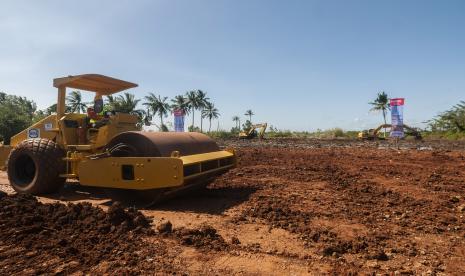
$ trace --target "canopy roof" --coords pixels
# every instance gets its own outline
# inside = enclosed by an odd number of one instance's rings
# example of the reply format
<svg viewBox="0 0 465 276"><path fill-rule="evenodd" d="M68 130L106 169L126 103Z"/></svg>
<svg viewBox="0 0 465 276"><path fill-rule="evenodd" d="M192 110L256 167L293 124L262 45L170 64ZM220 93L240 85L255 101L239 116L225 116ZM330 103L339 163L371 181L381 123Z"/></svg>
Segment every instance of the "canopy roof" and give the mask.
<svg viewBox="0 0 465 276"><path fill-rule="evenodd" d="M59 88L67 87L84 90L97 92L103 95L109 95L115 93L120 92L127 89L136 87L139 85L132 83L102 75L96 74L82 74L84 75L71 76L60 78L56 78L53 82L54 87Z"/></svg>

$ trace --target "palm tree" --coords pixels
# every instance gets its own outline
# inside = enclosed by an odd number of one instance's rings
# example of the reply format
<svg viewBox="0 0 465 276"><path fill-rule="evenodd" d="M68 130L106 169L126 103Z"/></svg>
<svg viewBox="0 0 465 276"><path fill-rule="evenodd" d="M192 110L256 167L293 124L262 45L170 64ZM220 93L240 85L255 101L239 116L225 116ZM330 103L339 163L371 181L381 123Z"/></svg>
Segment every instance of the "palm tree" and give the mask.
<svg viewBox="0 0 465 276"><path fill-rule="evenodd" d="M107 95L105 106L109 107L109 109L116 112L132 114L138 117L137 127L141 130L143 125L146 125L145 122L147 115L145 111L137 108L137 106L141 99L136 99L134 95L126 92L122 95L115 96L111 95Z"/></svg>
<svg viewBox="0 0 465 276"><path fill-rule="evenodd" d="M252 118L253 115L255 115L251 109L249 109L249 111L248 109L244 115L247 116L249 116L249 121L252 122L251 118Z"/></svg>
<svg viewBox="0 0 465 276"><path fill-rule="evenodd" d="M207 102L206 106L205 107L202 112L202 117L208 118L209 120L209 133L211 130L211 123L212 119L216 119L220 116L219 111L214 105L213 103Z"/></svg>
<svg viewBox="0 0 465 276"><path fill-rule="evenodd" d="M386 115L388 110L390 110L389 99L387 94L383 91L382 91L377 94L377 98L372 102L368 103L373 106L370 110L373 111L381 111L383 116L384 122L385 125L386 123ZM386 135L386 130L384 127L384 138Z"/></svg>
<svg viewBox="0 0 465 276"><path fill-rule="evenodd" d="M186 97L182 95L178 95L173 99L171 100L172 104L171 106L172 110L181 110L186 116L189 112L189 106L188 101Z"/></svg>
<svg viewBox="0 0 465 276"><path fill-rule="evenodd" d="M164 129L163 117L166 117L171 109L170 104L166 102L168 98L167 97L163 97L163 98L159 95L157 96L152 93L148 93L150 95L145 97L146 103L143 104L147 106L148 106L154 115L158 114L160 117L160 130Z"/></svg>
<svg viewBox="0 0 465 276"><path fill-rule="evenodd" d="M105 104L109 106L110 106L111 109L116 111L117 99L117 98L112 95L107 95L106 98L106 102Z"/></svg>
<svg viewBox="0 0 465 276"><path fill-rule="evenodd" d="M87 109L87 104L83 102L82 101L82 96L80 91L72 91L68 97L66 99L68 103L67 103L70 107L70 112L76 112L81 113L82 110L83 114Z"/></svg>
<svg viewBox="0 0 465 276"><path fill-rule="evenodd" d="M122 95L119 95L115 98L111 97L108 97L108 101L113 100L112 105L115 111L123 113L137 113L141 111L137 109L137 106L140 101L140 99L135 99L135 95L126 92Z"/></svg>
<svg viewBox="0 0 465 276"><path fill-rule="evenodd" d="M195 111L197 109L201 106L202 102L199 99L196 91L188 91L187 93L186 91L186 96L188 103L188 105L192 112L192 130L194 129Z"/></svg>
<svg viewBox="0 0 465 276"><path fill-rule="evenodd" d="M236 115L237 116L233 116L232 119L236 124L235 128L236 127L238 129L239 129L240 123L240 117Z"/></svg>
<svg viewBox="0 0 465 276"><path fill-rule="evenodd" d="M151 122L153 118L149 108L148 107L146 111L144 111L143 117L141 123L146 126L150 126L151 124Z"/></svg>
<svg viewBox="0 0 465 276"><path fill-rule="evenodd" d="M201 113L203 113L203 111L209 102L209 98L206 96L206 92L204 92L201 90L196 90L197 98L199 102L199 108ZM203 116L201 116L201 118L200 131L203 132Z"/></svg>

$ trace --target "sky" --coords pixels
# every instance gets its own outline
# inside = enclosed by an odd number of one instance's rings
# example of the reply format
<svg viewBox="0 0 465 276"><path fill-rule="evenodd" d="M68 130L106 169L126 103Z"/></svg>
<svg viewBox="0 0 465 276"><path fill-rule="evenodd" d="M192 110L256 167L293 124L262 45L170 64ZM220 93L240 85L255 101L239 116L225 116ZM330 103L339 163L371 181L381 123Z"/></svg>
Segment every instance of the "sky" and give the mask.
<svg viewBox="0 0 465 276"><path fill-rule="evenodd" d="M405 123L414 126L424 126L424 122L465 98L465 1L457 0L392 0L388 1L282 0L182 0L44 1L0 0L0 91L28 97L42 109L56 102L56 91L52 85L52 78L89 73L98 73L137 83L139 87L128 91L142 98L150 92L171 98L188 90L199 89L206 91L221 113L219 122L221 130L233 127L232 116L238 115L245 121L244 111L251 108L256 115L251 119L255 122L265 122L283 130L311 131L338 127L357 130L372 127L382 122L382 114L369 112L369 104L379 91L386 91L390 97L402 97L406 99L404 111Z"/></svg>

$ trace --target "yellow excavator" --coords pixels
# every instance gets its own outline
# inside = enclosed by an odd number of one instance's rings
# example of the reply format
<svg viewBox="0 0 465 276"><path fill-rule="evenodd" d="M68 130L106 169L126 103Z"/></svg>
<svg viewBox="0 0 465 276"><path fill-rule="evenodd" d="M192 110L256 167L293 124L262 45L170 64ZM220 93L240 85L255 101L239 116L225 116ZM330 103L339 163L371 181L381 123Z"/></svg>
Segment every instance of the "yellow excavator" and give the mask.
<svg viewBox="0 0 465 276"><path fill-rule="evenodd" d="M115 111L104 113L102 97L136 87L136 84L97 74L85 74L54 79L53 84L58 90L57 112L45 118L13 136L10 145L0 145L0 166L7 170L9 182L16 192L38 195L57 192L64 184L66 180L73 179L78 180L80 185L105 188L116 199L128 205L140 207L148 206L190 188L205 186L217 176L236 166L236 156L233 149L221 150L215 142L207 136L199 133L149 132L139 131L137 127L138 116ZM76 89L95 92L93 108L89 108L87 114L65 113L66 88Z"/></svg>
<svg viewBox="0 0 465 276"><path fill-rule="evenodd" d="M384 139L384 137L380 137L379 134L380 130L386 128L390 128L393 126L390 124L383 124L381 125L375 129L364 130L364 131L358 133L358 138L364 140L369 140ZM414 137L417 141L422 139L421 133L419 132L414 128L408 126L404 124L403 126L406 131L405 132L406 135L410 135Z"/></svg>
<svg viewBox="0 0 465 276"><path fill-rule="evenodd" d="M262 123L258 124L253 124L247 132L240 132L239 134L239 138L242 139L252 139L256 137L260 138L258 139L263 139L264 135L265 132L267 127L267 123ZM259 128L258 134L255 130L258 129Z"/></svg>

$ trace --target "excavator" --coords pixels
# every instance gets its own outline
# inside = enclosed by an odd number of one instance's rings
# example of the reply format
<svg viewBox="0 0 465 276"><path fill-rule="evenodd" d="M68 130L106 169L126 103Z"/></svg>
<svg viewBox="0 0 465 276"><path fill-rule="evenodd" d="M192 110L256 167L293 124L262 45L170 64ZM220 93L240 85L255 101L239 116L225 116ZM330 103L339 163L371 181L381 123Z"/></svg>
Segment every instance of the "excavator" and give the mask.
<svg viewBox="0 0 465 276"><path fill-rule="evenodd" d="M110 197L130 206L139 207L147 207L192 188L204 187L216 177L236 166L236 155L233 149L220 149L214 140L201 133L157 132L140 131L137 126L138 119L136 115L119 112L104 112L102 97L139 86L137 84L97 74L85 74L54 79L53 84L58 91L56 114L49 115L13 136L9 145L0 145L0 168L6 169L10 184L16 192L37 195L42 195L58 192L67 180L78 180L79 185L103 188L107 191ZM94 92L94 104L87 114L65 112L66 88L70 88Z"/></svg>
<svg viewBox="0 0 465 276"><path fill-rule="evenodd" d="M384 137L379 137L379 133L381 129L387 128L391 128L393 126L390 124L383 124L381 125L375 129L364 130L364 131L358 133L358 138L363 140L367 140L384 139ZM421 133L416 130L416 129L404 124L403 126L406 131L405 132L406 135L410 135L414 137L416 141L417 140L421 140L422 138Z"/></svg>
<svg viewBox="0 0 465 276"><path fill-rule="evenodd" d="M243 132L245 131L239 133L239 138L242 139L252 139L256 137L260 138L258 139L263 139L264 135L265 132L267 127L267 123L262 123L258 124L253 124L247 132ZM259 128L258 134L255 130L258 129Z"/></svg>

